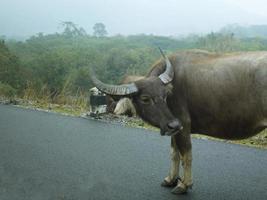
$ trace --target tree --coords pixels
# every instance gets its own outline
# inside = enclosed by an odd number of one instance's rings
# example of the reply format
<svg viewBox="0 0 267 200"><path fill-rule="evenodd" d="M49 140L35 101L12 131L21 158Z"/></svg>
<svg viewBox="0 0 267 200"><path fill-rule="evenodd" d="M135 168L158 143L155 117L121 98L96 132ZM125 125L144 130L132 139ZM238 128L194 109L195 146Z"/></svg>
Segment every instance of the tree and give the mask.
<svg viewBox="0 0 267 200"><path fill-rule="evenodd" d="M198 47L199 48L205 49L210 51L221 52L229 52L238 50L240 46L239 41L235 36L233 33L221 34L223 33L217 33L211 32L211 33L203 37L200 37L196 43L196 44Z"/></svg>
<svg viewBox="0 0 267 200"><path fill-rule="evenodd" d="M86 32L82 27L78 28L78 25L77 25L70 21L64 21L66 22L62 22L61 25L62 27L63 25L64 29L63 34L70 37L79 36L85 36L86 34Z"/></svg>
<svg viewBox="0 0 267 200"><path fill-rule="evenodd" d="M12 53L10 51L6 45L4 40L0 40L0 81L2 84L6 84L16 89L20 89L18 88L22 87L22 71L21 69L19 60L17 56L16 56Z"/></svg>
<svg viewBox="0 0 267 200"><path fill-rule="evenodd" d="M105 25L102 23L97 23L93 26L94 34L93 32L94 36L99 37L104 37L109 33L107 33Z"/></svg>

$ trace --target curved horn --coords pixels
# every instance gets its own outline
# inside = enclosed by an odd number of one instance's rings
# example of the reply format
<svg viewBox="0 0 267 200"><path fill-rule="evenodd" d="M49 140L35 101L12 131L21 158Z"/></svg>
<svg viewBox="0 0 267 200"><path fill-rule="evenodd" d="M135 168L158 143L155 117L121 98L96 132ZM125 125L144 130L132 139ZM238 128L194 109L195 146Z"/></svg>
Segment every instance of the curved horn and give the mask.
<svg viewBox="0 0 267 200"><path fill-rule="evenodd" d="M161 74L160 73L159 77L164 84L166 84L172 81L173 79L174 73L173 68L168 57L166 57L160 47L159 48L159 49L164 59L165 59L166 67L165 71Z"/></svg>
<svg viewBox="0 0 267 200"><path fill-rule="evenodd" d="M107 94L112 95L122 95L120 96L129 95L138 92L138 89L134 83L129 84L115 85L106 84L97 79L93 70L91 68L90 73L91 71L90 76L92 81L95 86L96 87L101 91Z"/></svg>

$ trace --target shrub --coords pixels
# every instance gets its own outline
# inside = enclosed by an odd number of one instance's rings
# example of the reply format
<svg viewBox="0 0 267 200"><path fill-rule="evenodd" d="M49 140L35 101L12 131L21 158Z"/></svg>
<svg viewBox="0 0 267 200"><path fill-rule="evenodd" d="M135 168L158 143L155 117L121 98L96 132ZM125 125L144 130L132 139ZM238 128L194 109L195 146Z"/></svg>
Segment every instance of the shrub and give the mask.
<svg viewBox="0 0 267 200"><path fill-rule="evenodd" d="M0 82L0 96L2 96L10 98L14 98L16 94L16 90L11 86L9 84L5 84Z"/></svg>

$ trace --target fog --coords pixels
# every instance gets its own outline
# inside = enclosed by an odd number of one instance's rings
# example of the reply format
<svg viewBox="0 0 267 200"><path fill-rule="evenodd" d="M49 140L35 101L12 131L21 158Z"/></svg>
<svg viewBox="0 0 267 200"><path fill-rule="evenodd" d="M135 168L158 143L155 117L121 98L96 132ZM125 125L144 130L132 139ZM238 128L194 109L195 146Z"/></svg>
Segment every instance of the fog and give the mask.
<svg viewBox="0 0 267 200"><path fill-rule="evenodd" d="M28 36L41 32L46 33L61 32L59 25L61 21L71 21L85 29L91 35L93 25L98 22L104 23L109 35L121 34L125 35L142 33L149 34L172 36L186 35L192 33L206 33L212 31L216 31L228 24L238 23L242 25L261 24L266 24L267 20L267 4L265 0L254 0L252 1L244 0L164 0L160 1L152 0L54 0L8 0L0 3L0 35L5 35L9 37Z"/></svg>

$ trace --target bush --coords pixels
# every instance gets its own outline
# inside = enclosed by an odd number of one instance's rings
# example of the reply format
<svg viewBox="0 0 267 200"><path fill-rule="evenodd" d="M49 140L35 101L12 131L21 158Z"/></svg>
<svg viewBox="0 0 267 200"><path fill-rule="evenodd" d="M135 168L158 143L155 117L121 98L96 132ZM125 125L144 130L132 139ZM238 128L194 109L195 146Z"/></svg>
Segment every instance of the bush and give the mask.
<svg viewBox="0 0 267 200"><path fill-rule="evenodd" d="M11 86L7 84L5 84L0 82L0 96L2 96L10 98L14 98L16 94L16 90Z"/></svg>

